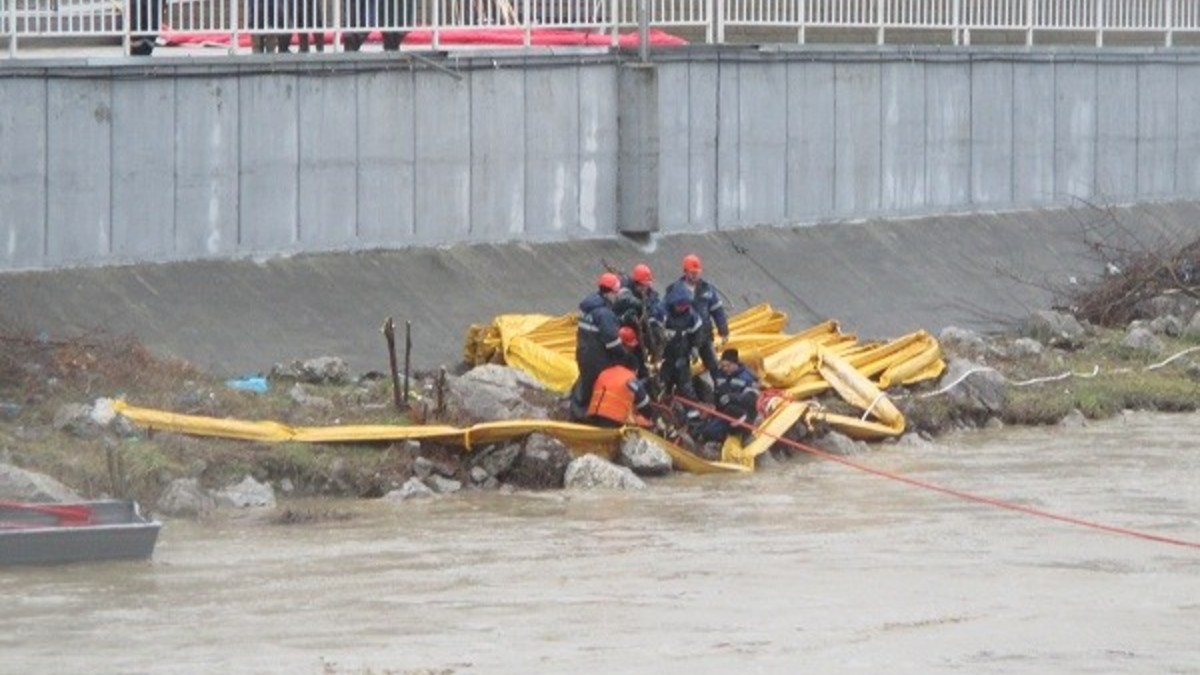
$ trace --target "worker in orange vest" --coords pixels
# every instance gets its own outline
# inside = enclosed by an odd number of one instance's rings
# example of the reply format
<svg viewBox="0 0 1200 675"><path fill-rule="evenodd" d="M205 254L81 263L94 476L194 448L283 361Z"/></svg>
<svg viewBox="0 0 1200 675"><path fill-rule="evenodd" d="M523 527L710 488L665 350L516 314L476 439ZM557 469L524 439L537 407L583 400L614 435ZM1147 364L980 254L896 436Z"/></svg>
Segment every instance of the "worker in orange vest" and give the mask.
<svg viewBox="0 0 1200 675"><path fill-rule="evenodd" d="M625 350L626 357L602 371L596 379L588 407L586 421L591 425L614 428L629 425L635 425L649 428L652 424L650 417L654 416L649 395L635 372L636 364L635 356L638 345L637 333L632 327L622 326L618 332L621 343Z"/></svg>

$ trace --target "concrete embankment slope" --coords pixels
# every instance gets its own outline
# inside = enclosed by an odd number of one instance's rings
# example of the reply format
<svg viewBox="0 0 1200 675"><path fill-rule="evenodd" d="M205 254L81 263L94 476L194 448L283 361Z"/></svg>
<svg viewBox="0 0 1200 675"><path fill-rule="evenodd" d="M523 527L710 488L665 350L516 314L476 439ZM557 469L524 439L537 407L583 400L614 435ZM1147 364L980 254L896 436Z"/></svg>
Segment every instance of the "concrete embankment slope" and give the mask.
<svg viewBox="0 0 1200 675"><path fill-rule="evenodd" d="M0 274L0 332L7 335L45 332L55 337L99 329L115 335L132 334L160 353L178 356L225 375L266 370L274 363L323 355L343 356L356 371L387 370L386 350L379 329L386 316L412 321L415 364L422 367L457 364L466 327L508 312L564 313L572 311L606 261L623 269L644 260L654 267L662 287L676 274L681 255L695 251L705 260L706 276L720 287L735 310L766 300L789 313L793 329L831 317L862 337L890 337L919 328L935 332L950 324L994 331L1052 303L1051 289L1098 273L1100 265L1085 243L1105 237L1149 247L1166 240L1186 241L1200 236L1200 202L1178 202L1101 210L1087 208L846 223L793 228L765 228L657 238L644 245L613 239L532 245L512 244L310 255L266 260L219 260Z"/></svg>

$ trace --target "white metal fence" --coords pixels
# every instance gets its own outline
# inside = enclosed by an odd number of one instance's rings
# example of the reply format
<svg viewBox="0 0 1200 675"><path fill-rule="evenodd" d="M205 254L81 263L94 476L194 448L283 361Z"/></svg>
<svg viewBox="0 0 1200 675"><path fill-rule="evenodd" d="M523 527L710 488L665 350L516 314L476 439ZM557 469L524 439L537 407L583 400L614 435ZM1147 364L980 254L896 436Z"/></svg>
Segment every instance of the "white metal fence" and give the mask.
<svg viewBox="0 0 1200 675"><path fill-rule="evenodd" d="M0 0L0 39L6 39L10 56L15 56L22 38L123 37L126 48L139 37L155 35L239 45L252 36L313 33L343 45L343 36L378 31L430 30L435 44L443 31L461 29L520 31L523 36L516 44L530 45L534 30L560 28L609 34L615 43L618 32L637 27L639 1L646 1L652 28L690 28L702 31L708 42L725 42L727 28L766 28L795 32L797 42L808 42L810 29L841 29L866 32L882 44L891 30L939 31L955 44L970 44L973 34L996 31L1022 35L1025 43L1034 44L1040 34L1056 32L1091 33L1097 46L1103 46L1107 33L1141 32L1170 47L1178 34L1200 32L1200 0Z"/></svg>

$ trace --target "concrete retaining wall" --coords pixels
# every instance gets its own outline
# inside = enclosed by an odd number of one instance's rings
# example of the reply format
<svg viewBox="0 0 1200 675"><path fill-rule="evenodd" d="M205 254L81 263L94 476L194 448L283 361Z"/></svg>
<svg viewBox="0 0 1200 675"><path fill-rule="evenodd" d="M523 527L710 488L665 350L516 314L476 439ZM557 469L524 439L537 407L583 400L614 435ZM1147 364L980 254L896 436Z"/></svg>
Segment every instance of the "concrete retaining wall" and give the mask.
<svg viewBox="0 0 1200 675"><path fill-rule="evenodd" d="M922 49L717 49L698 47L663 54L652 69L628 69L627 55L575 53L534 58L446 56L432 62L369 55L266 59L157 59L152 61L6 62L0 66L0 270L462 243L574 240L632 232L695 233L760 225L1102 202L1129 202L1196 198L1200 189L1200 52Z"/></svg>

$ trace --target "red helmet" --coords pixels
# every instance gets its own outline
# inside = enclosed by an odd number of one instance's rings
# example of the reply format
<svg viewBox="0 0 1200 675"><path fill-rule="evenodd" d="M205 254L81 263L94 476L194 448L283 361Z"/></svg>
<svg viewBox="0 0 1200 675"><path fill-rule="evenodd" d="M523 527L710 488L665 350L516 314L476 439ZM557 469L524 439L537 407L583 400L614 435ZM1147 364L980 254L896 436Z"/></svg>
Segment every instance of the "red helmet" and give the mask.
<svg viewBox="0 0 1200 675"><path fill-rule="evenodd" d="M610 272L605 272L598 277L597 284L602 291L615 292L620 290L621 286L619 277L617 275Z"/></svg>
<svg viewBox="0 0 1200 675"><path fill-rule="evenodd" d="M682 264L684 272L693 272L700 273L702 270L702 266L701 259L696 254L689 254L683 258L683 262Z"/></svg>
<svg viewBox="0 0 1200 675"><path fill-rule="evenodd" d="M621 343L627 347L633 348L639 346L638 337L636 332L632 327L626 326L621 326L618 331L618 335Z"/></svg>
<svg viewBox="0 0 1200 675"><path fill-rule="evenodd" d="M632 270L630 277L634 282L644 285L649 285L655 282L651 268L645 264L637 264Z"/></svg>

